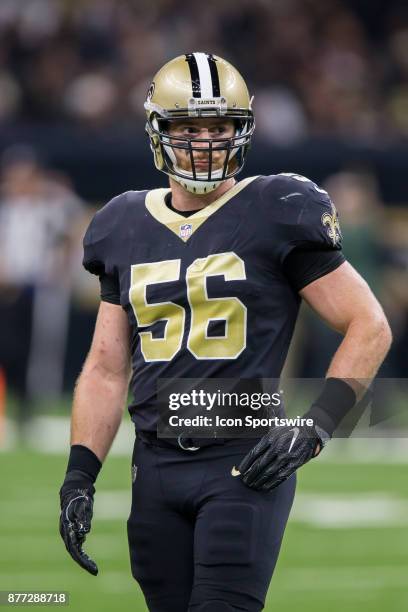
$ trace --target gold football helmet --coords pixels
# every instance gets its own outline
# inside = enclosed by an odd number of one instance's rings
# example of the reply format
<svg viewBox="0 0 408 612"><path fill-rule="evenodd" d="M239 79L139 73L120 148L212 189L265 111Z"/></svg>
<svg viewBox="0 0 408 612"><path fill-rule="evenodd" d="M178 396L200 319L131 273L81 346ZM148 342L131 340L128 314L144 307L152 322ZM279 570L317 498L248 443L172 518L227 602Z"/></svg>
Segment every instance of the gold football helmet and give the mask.
<svg viewBox="0 0 408 612"><path fill-rule="evenodd" d="M209 53L195 52L176 57L161 68L154 77L148 91L144 107L147 114L146 130L149 136L156 167L180 183L187 191L197 194L204 194L213 191L222 182L238 174L243 167L255 125L250 98L246 84L239 72L229 63L223 59ZM202 118L217 117L233 120L235 127L235 135L229 138L224 137L208 139L184 137L170 138L168 133L170 121L180 119ZM175 149L187 150L191 165L191 171L181 169L177 164ZM197 172L194 161L194 150L208 154L208 170ZM213 168L213 151L224 151L225 155L221 168Z"/></svg>

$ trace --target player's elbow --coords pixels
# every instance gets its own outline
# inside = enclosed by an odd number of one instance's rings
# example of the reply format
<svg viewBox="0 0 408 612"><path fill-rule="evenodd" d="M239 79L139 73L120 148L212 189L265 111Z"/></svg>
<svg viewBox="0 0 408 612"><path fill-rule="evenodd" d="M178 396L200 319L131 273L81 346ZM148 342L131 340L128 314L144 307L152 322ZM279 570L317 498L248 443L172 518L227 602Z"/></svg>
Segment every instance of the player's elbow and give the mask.
<svg viewBox="0 0 408 612"><path fill-rule="evenodd" d="M388 353L392 343L392 332L388 321L383 312L382 315L376 323L375 322L374 331L379 343L383 349L384 354Z"/></svg>
<svg viewBox="0 0 408 612"><path fill-rule="evenodd" d="M358 321L358 324L363 327L364 335L371 350L373 350L384 357L388 352L392 343L392 332L386 316L380 307L374 311L372 311L363 318Z"/></svg>
<svg viewBox="0 0 408 612"><path fill-rule="evenodd" d="M99 379L104 382L110 384L116 384L120 386L129 382L130 370L130 360L124 355L114 355L102 349L95 351L91 351L85 363L83 373L92 378Z"/></svg>

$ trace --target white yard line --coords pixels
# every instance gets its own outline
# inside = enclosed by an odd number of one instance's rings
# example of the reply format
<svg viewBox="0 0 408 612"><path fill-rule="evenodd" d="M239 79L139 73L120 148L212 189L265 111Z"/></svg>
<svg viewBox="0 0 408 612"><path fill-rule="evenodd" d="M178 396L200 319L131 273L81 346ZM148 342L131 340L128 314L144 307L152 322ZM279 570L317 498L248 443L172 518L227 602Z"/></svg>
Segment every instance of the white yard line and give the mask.
<svg viewBox="0 0 408 612"><path fill-rule="evenodd" d="M383 529L404 528L408 526L408 499L389 494L386 492L378 491L367 493L310 493L300 492L296 494L294 503L290 518L290 522L309 526L318 529ZM111 490L98 489L94 511L96 521L126 521L130 513L131 501L131 490L129 482L129 489ZM9 499L0 502L0 512L3 517L12 517L22 512L19 502ZM33 515L52 516L55 508L47 505L46 499L38 503L33 502L29 511ZM49 534L44 534L44 538L49 538ZM37 539L33 535L32 540Z"/></svg>
<svg viewBox="0 0 408 612"><path fill-rule="evenodd" d="M379 492L367 494L345 494L297 493L289 521L321 529L384 528L398 528L408 526L408 500ZM100 520L126 520L129 515L131 499L130 488L129 490L99 491L97 502L95 506L95 517Z"/></svg>
<svg viewBox="0 0 408 612"><path fill-rule="evenodd" d="M408 500L381 493L359 494L326 494L298 493L295 498L290 520L296 522L309 525L320 529L383 528L396 528L408 525Z"/></svg>

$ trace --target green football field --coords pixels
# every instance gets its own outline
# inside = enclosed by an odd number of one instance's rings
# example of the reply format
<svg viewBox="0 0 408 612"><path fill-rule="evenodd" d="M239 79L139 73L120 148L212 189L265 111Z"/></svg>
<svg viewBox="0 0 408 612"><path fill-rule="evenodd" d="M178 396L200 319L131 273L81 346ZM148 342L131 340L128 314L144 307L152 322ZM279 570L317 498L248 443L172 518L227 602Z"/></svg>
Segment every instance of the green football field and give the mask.
<svg viewBox="0 0 408 612"><path fill-rule="evenodd" d="M298 492L292 516L287 528L281 555L274 575L265 610L283 612L407 612L408 605L408 466L400 463L389 465L326 462L319 460L304 468L299 478ZM85 573L70 560L58 535L58 489L66 466L66 458L61 455L48 455L25 451L13 451L0 453L1 479L0 512L0 590L68 591L70 595L70 609L76 611L119 612L136 612L146 610L140 590L130 575L125 524L129 509L129 460L119 457L109 457L98 482L93 529L87 543L87 551L98 561L100 572L96 578Z"/></svg>

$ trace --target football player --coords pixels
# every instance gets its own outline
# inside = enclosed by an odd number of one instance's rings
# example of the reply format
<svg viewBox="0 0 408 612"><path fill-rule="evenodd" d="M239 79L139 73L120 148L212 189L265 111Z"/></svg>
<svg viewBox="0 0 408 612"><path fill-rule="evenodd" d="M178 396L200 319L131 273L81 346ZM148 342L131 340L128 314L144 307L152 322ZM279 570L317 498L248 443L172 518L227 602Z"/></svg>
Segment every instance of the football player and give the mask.
<svg viewBox="0 0 408 612"><path fill-rule="evenodd" d="M71 447L66 476L60 492L61 504L60 530L69 554L94 576L99 570L82 548L91 524L95 481L121 421L130 381L133 397L129 410L137 430L132 462L133 495L128 534L132 574L143 590L148 609L153 612L253 612L262 610L294 496L296 469L318 454L361 393L357 379L372 379L390 346L390 331L382 309L367 285L341 253L341 235L336 211L327 193L308 179L294 174L249 177L238 182L236 178L243 167L255 126L250 96L242 76L230 63L206 52L180 55L161 68L152 81L145 104L148 134L156 168L169 176L169 188L127 192L114 198L94 216L84 239L84 267L100 278L101 300L93 341L75 391L72 416ZM280 378L302 298L344 338L331 361L321 393L304 411L314 424L297 428L275 427L257 439L161 439L157 434L156 384L159 378L210 378L247 379Z"/></svg>

